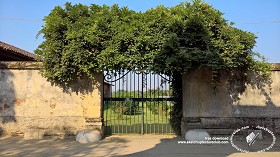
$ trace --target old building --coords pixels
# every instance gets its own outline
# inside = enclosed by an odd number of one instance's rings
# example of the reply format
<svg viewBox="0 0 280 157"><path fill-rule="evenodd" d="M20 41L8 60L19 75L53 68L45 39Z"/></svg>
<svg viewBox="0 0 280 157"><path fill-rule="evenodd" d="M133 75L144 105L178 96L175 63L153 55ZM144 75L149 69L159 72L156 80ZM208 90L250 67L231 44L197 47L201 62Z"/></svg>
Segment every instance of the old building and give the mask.
<svg viewBox="0 0 280 157"><path fill-rule="evenodd" d="M38 55L33 54L21 49L16 47L0 41L0 61L35 61L37 56Z"/></svg>

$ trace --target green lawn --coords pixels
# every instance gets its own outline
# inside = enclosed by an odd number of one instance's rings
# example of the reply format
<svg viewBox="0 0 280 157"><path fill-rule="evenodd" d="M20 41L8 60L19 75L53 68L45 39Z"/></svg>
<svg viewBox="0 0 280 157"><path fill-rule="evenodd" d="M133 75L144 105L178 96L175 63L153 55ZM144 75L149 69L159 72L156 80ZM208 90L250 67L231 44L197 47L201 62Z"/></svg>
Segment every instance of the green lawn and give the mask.
<svg viewBox="0 0 280 157"><path fill-rule="evenodd" d="M153 133L155 134L160 133L162 134L173 133L173 132L169 123L170 115L169 116L170 109L172 104L168 103L150 102L145 102L142 109L142 102L137 103L136 108L131 114L132 115L126 114L122 114L120 108L115 109L118 107L118 102L114 102L108 103L105 102L104 111L104 121L107 132L112 133L141 133L142 123L142 111L144 111L144 133Z"/></svg>

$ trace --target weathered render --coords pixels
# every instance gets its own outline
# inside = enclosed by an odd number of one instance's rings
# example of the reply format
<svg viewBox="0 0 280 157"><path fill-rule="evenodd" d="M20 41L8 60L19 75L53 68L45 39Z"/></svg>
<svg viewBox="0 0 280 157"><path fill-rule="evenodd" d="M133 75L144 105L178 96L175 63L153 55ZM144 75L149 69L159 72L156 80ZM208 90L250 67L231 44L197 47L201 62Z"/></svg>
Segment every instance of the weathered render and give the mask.
<svg viewBox="0 0 280 157"><path fill-rule="evenodd" d="M86 78L78 82L75 82L70 88L62 87L58 85L50 83L47 79L42 77L39 72L41 63L31 62L0 62L0 129L3 133L10 134L23 134L35 129L43 131L44 135L52 135L67 136L70 134L76 134L78 130L91 129L101 129L101 113L103 78L102 74L95 74L93 81Z"/></svg>
<svg viewBox="0 0 280 157"><path fill-rule="evenodd" d="M221 77L221 81L218 88L214 90L210 80L212 74L209 70L203 69L198 70L190 74L183 76L183 108L182 131L181 129L182 134L191 129L206 129L212 134L226 134L230 133L234 130L244 126L256 126L258 125L267 127L276 133L280 133L280 64L273 64L273 71L270 79L263 79L253 74L248 74L249 81L245 83L238 81L234 83L230 83L230 76L223 74Z"/></svg>

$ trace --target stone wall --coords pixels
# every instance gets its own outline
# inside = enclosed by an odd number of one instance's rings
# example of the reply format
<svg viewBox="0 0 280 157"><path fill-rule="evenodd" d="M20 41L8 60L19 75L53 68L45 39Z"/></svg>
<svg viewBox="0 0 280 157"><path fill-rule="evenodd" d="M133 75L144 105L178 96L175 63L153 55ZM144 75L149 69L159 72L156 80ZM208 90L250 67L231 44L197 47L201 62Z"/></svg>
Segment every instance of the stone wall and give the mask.
<svg viewBox="0 0 280 157"><path fill-rule="evenodd" d="M215 90L211 84L211 71L205 69L201 69L187 75L183 75L183 117L181 125L183 134L190 129L206 129L213 134L227 134L232 133L232 131L241 127L249 125L258 126L256 125L264 126L272 130L276 133L280 133L280 68L279 64L274 64L272 74L270 79L263 79L252 73L248 75L249 81L244 83L245 82L238 81L234 83L230 83L230 77L222 73L220 85Z"/></svg>
<svg viewBox="0 0 280 157"><path fill-rule="evenodd" d="M24 134L27 130L34 129L44 130L45 135L60 134L66 135L71 134L76 134L79 130L96 128L101 130L101 113L103 77L101 73L95 74L93 81L86 78L75 83L69 87L63 87L57 84L52 84L40 75L39 71L42 63L34 62L0 62L0 131L1 131L7 134Z"/></svg>

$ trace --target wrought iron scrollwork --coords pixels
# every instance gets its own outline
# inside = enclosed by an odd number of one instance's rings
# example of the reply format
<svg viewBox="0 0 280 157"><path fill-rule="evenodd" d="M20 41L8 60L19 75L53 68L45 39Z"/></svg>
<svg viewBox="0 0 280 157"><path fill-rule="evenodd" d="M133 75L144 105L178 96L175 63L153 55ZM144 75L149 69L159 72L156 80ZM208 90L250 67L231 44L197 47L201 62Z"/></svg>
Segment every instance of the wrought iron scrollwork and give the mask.
<svg viewBox="0 0 280 157"><path fill-rule="evenodd" d="M111 72L106 72L105 76L104 77L104 81L109 82L115 82L125 77L130 71L127 71L127 72L121 75L120 77L113 80L111 79L113 78L117 76L118 76L117 72L113 72L109 73Z"/></svg>
<svg viewBox="0 0 280 157"><path fill-rule="evenodd" d="M170 80L171 77L167 78L163 76L160 74L158 74L160 77L168 82L172 82L171 78Z"/></svg>

